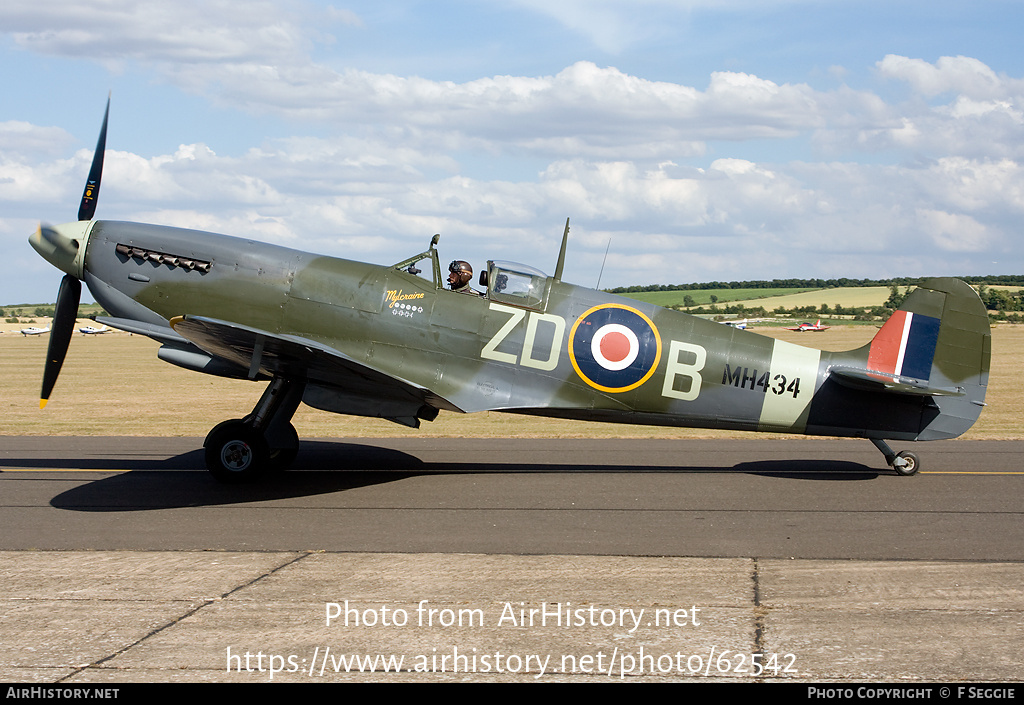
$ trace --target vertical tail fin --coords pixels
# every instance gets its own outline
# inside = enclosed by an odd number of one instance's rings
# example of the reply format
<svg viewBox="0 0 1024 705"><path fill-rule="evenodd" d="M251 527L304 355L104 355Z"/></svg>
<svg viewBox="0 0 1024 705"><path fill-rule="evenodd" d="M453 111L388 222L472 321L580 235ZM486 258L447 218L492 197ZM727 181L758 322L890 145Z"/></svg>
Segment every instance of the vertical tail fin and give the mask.
<svg viewBox="0 0 1024 705"><path fill-rule="evenodd" d="M983 401L990 363L990 328L988 314L978 295L969 285L955 278L929 279L914 290L873 339L869 349L868 369L924 381L931 387L961 387L966 392L969 386L981 385L979 401Z"/></svg>
<svg viewBox="0 0 1024 705"><path fill-rule="evenodd" d="M885 417L888 433L884 435L865 428L868 437L904 438L910 440L932 440L959 436L973 425L984 406L991 355L991 339L988 314L976 292L964 282L950 278L929 279L918 286L882 327L870 343L832 369L831 373L840 384L865 391L887 392L903 398L891 397L892 404L878 406L878 416ZM896 407L902 409L899 423L895 422ZM915 418L904 415L912 410Z"/></svg>

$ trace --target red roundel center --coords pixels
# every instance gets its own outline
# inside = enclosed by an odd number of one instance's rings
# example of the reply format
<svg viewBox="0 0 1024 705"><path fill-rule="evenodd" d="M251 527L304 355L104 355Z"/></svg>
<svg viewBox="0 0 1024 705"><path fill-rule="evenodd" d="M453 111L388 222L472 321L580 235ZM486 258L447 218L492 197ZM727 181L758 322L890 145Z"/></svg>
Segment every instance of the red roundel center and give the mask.
<svg viewBox="0 0 1024 705"><path fill-rule="evenodd" d="M600 342L600 351L604 358L610 362L619 362L625 359L629 355L631 348L629 339L623 334L616 331L612 331L603 336Z"/></svg>

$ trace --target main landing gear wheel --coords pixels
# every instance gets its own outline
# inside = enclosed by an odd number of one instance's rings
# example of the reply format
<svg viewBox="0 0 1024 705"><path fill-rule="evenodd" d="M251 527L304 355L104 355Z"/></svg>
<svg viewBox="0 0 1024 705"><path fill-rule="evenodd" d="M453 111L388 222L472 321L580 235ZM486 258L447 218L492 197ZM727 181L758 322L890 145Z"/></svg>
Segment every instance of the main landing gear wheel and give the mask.
<svg viewBox="0 0 1024 705"><path fill-rule="evenodd" d="M234 420L221 423L212 430L204 442L206 466L215 478L225 483L242 483L255 481L265 475L272 462L271 452L262 436L250 425L241 420Z"/></svg>
<svg viewBox="0 0 1024 705"><path fill-rule="evenodd" d="M217 480L229 483L256 482L269 472L286 470L295 459L299 448L298 434L290 421L302 399L305 382L275 377L267 387L253 411L243 418L222 422L213 428L204 442L206 467Z"/></svg>

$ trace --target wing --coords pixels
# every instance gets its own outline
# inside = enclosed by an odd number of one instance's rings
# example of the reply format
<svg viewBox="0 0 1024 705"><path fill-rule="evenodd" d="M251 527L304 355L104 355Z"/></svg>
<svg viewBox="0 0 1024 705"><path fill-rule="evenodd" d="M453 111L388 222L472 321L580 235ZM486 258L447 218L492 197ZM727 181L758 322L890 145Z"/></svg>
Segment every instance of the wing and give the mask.
<svg viewBox="0 0 1024 705"><path fill-rule="evenodd" d="M239 376L262 379L278 376L293 380L303 380L307 386L302 400L311 406L332 412L386 418L405 425L418 426L418 419L434 419L439 409L463 411L447 400L427 389L367 364L321 343L299 336L275 334L225 321L196 316L180 316L169 321L174 332L208 354L237 366L243 372Z"/></svg>

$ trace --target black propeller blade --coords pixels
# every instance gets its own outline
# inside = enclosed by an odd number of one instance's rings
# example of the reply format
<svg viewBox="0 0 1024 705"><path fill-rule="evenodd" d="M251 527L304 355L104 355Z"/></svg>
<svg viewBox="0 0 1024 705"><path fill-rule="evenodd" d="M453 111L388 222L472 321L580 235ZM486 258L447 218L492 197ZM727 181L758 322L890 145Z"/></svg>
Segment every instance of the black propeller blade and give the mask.
<svg viewBox="0 0 1024 705"><path fill-rule="evenodd" d="M74 331L81 293L81 281L67 273L63 278L59 288L54 318L51 328L41 394L40 409L45 408L58 377ZM91 220L95 214L103 167L110 99L109 95L100 133L78 214L78 221ZM41 227L41 237L57 247L66 249L73 246L77 251L77 243L65 243L48 228Z"/></svg>
<svg viewBox="0 0 1024 705"><path fill-rule="evenodd" d="M59 374L73 333L78 311L81 289L81 281L70 275L64 275L58 293L55 313L50 333L41 396L40 409L45 407Z"/></svg>
<svg viewBox="0 0 1024 705"><path fill-rule="evenodd" d="M78 221L91 220L95 213L102 175L110 100L109 96L101 129L81 203L78 215Z"/></svg>

